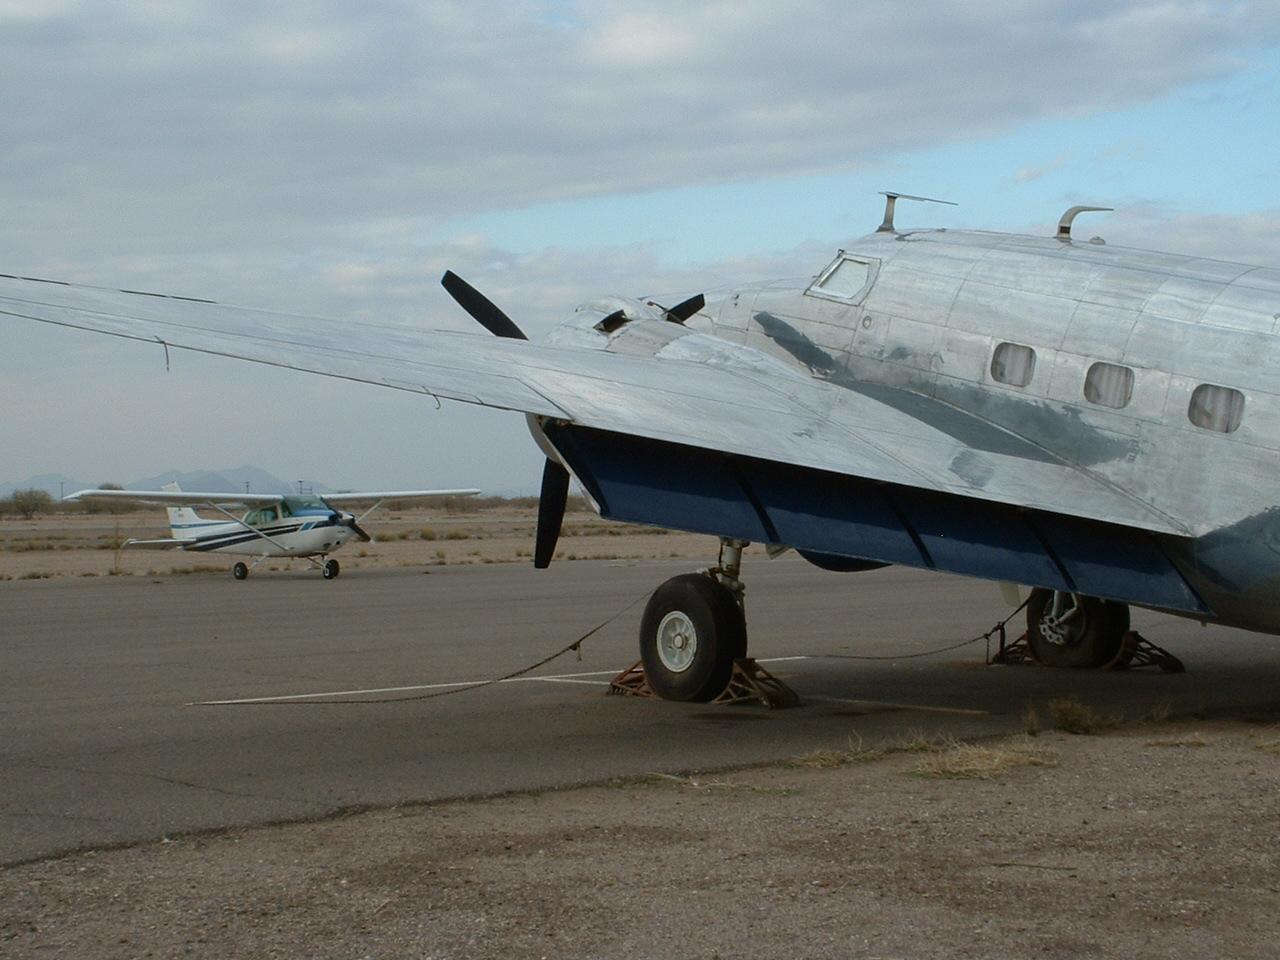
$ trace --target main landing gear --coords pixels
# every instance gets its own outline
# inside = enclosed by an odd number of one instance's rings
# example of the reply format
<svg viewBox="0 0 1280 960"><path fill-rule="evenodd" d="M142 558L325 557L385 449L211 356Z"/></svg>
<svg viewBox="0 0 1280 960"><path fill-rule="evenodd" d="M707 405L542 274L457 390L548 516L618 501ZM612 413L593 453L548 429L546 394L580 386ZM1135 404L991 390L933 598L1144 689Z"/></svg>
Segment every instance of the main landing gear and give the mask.
<svg viewBox="0 0 1280 960"><path fill-rule="evenodd" d="M1131 624L1128 606L1122 603L1036 587L1027 603L1027 642L1032 654L1038 662L1046 666L1076 668L1095 668L1116 662Z"/></svg>
<svg viewBox="0 0 1280 960"><path fill-rule="evenodd" d="M324 580L332 580L338 577L340 572L340 565L336 559L328 559L318 560L314 557L306 557L311 563L320 568ZM242 562L236 562L232 568L232 574L235 579L243 581L247 578L251 567L255 566L268 557L260 556L254 558L249 566Z"/></svg>
<svg viewBox="0 0 1280 960"><path fill-rule="evenodd" d="M707 702L719 696L728 686L736 660L746 657L747 637L743 604L744 586L739 578L742 551L746 542L722 538L719 566L702 573L682 574L663 583L650 598L643 615L640 632L640 655L649 688L662 699Z"/></svg>

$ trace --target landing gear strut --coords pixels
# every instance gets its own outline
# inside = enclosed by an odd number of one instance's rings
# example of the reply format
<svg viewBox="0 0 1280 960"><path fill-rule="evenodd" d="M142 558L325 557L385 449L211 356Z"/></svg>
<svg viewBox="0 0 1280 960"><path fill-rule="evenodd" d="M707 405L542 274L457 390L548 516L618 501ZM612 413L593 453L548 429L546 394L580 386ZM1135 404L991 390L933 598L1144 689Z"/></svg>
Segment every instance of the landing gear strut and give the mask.
<svg viewBox="0 0 1280 960"><path fill-rule="evenodd" d="M652 595L642 617L640 636L641 660L649 687L662 699L705 702L716 698L728 685L736 659L745 657L748 643L742 602L745 588L739 578L742 549L748 544L742 540L721 539L720 565L704 573L684 574L666 581Z"/></svg>
<svg viewBox="0 0 1280 960"><path fill-rule="evenodd" d="M1035 659L1046 666L1080 668L1096 668L1115 661L1130 625L1129 610L1126 604L1037 587L1033 590L1027 605L1027 642Z"/></svg>

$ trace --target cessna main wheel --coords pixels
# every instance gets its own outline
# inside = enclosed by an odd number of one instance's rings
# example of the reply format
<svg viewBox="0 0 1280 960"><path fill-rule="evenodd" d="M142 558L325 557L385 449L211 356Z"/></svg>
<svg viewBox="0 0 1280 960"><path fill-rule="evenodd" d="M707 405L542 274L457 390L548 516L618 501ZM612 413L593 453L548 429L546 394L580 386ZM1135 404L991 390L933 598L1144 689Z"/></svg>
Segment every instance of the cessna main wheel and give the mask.
<svg viewBox="0 0 1280 960"><path fill-rule="evenodd" d="M232 569L233 577L238 580L245 580L248 575L248 568L246 564L242 562L236 562Z"/></svg>
<svg viewBox="0 0 1280 960"><path fill-rule="evenodd" d="M747 643L743 612L728 589L704 574L686 574L670 579L658 588L648 602L642 618L640 633L640 650L646 678L651 689L663 699L681 701L708 701L719 695L727 686L735 659L745 656Z"/></svg>
<svg viewBox="0 0 1280 960"><path fill-rule="evenodd" d="M336 578L340 572L340 567L338 562L333 559L329 559L324 564L322 568L322 574L325 579L330 580Z"/></svg>
<svg viewBox="0 0 1280 960"><path fill-rule="evenodd" d="M1027 605L1028 644L1036 660L1047 666L1077 668L1096 668L1115 660L1130 624L1128 606L1122 603L1040 588L1033 590Z"/></svg>

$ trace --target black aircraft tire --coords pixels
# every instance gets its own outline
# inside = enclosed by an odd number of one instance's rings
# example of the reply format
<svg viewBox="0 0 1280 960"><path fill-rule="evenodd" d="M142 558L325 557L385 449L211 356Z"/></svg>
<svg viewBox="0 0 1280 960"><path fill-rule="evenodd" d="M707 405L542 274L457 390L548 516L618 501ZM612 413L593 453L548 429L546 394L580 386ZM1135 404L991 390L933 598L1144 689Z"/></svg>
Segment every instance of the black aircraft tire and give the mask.
<svg viewBox="0 0 1280 960"><path fill-rule="evenodd" d="M237 580L245 580L248 575L248 568L246 564L242 562L236 562L232 569L233 577Z"/></svg>
<svg viewBox="0 0 1280 960"><path fill-rule="evenodd" d="M666 581L654 592L645 609L640 628L640 653L649 687L660 697L667 700L705 702L718 696L727 686L735 659L745 656L747 641L744 615L731 593L722 585L704 574L685 574Z"/></svg>
<svg viewBox="0 0 1280 960"><path fill-rule="evenodd" d="M329 559L324 564L322 568L322 574L325 580L330 580L337 578L340 572L340 567L339 562L333 559Z"/></svg>
<svg viewBox="0 0 1280 960"><path fill-rule="evenodd" d="M1054 591L1038 588L1033 590L1027 606L1027 630L1028 644L1035 659L1045 666L1086 669L1096 668L1112 662L1120 651L1124 634L1128 631L1130 622L1128 606L1122 603L1090 597L1078 597L1082 609L1072 618L1069 627L1059 632L1060 643L1052 640L1053 632L1046 620Z"/></svg>

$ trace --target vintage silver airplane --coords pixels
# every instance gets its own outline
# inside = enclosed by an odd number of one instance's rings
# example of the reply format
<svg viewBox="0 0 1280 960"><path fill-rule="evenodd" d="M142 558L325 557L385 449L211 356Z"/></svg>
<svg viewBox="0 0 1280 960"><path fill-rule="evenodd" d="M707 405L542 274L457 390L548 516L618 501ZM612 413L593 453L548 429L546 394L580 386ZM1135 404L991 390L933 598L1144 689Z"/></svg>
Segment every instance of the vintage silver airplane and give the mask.
<svg viewBox="0 0 1280 960"><path fill-rule="evenodd" d="M572 474L603 517L717 535L721 558L710 574L679 575L656 589L643 616L640 645L649 684L664 698L714 698L747 645L739 558L746 542L792 547L822 569L852 571L898 563L1029 585L1029 643L1041 662L1094 667L1116 654L1133 604L1260 631L1280 634L1280 514L1275 486L1280 452L1280 270L1113 246L1072 237L1073 208L1048 236L894 227L895 194L889 194L884 222L807 279L756 284L666 307L645 299L606 297L579 306L543 343L533 345L507 315L451 272L442 281L457 302L496 337L293 318L196 300L15 277L0 279L0 313L110 334L523 412L546 458L534 561L544 567L552 557Z"/></svg>
<svg viewBox="0 0 1280 960"><path fill-rule="evenodd" d="M67 501L96 500L166 506L171 532L170 538L125 540L123 548L169 549L238 555L252 558L248 564L238 560L231 569L236 580L245 580L251 568L267 558L301 558L310 561L328 581L340 574L339 562L328 556L354 537L367 543L373 539L360 524L367 516L387 501L437 500L446 497L476 495L477 489L455 489L349 493L303 496L276 494L227 494L182 491L175 482L158 491L111 489L86 489L66 496ZM340 508L353 503L372 504L358 516ZM202 517L196 512L196 506L220 514L222 518ZM232 512L234 508L247 508L242 517Z"/></svg>

